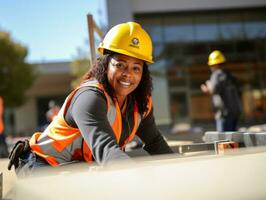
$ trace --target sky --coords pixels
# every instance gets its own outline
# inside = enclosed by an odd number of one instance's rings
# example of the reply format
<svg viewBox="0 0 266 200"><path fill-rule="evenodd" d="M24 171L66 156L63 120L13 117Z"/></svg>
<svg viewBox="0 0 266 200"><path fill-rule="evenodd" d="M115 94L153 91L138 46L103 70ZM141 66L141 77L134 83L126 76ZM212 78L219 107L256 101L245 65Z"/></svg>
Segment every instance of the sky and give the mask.
<svg viewBox="0 0 266 200"><path fill-rule="evenodd" d="M78 56L78 48L85 50L89 47L87 42L88 38L87 20L86 15L91 12L97 24L101 24L100 1L98 0L0 0L0 31L5 31L10 33L12 38L17 42L28 48L28 55L26 59L27 61L32 63L37 62L53 62L70 61Z"/></svg>

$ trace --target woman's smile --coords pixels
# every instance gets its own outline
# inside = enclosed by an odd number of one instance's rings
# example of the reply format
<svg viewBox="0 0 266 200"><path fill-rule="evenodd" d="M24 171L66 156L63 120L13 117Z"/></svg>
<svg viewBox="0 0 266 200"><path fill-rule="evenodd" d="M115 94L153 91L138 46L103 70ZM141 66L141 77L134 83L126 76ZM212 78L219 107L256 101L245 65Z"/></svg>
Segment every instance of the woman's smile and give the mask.
<svg viewBox="0 0 266 200"><path fill-rule="evenodd" d="M125 87L128 87L132 84L130 82L124 81L119 81L120 84Z"/></svg>
<svg viewBox="0 0 266 200"><path fill-rule="evenodd" d="M142 76L143 67L144 61L143 61L139 59L124 55L118 54L114 56L113 56L110 61L108 67L107 74L108 80L113 89L115 95L120 102L118 103L123 103L123 102L127 96L137 88L141 80Z"/></svg>

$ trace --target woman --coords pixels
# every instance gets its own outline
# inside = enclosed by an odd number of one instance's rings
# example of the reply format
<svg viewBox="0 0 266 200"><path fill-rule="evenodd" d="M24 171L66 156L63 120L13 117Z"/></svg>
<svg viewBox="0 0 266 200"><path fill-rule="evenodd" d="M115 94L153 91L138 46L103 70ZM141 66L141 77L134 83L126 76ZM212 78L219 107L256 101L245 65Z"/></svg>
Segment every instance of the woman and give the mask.
<svg viewBox="0 0 266 200"><path fill-rule="evenodd" d="M17 169L26 168L33 168L37 166L48 165L57 166L76 161L82 160L88 162L96 161L99 164L105 164L118 159L130 159L124 151L125 145L133 139L134 135L138 135L145 145L144 149L151 154L173 153L156 127L154 120L151 97L152 83L147 63L153 63L152 58L152 43L150 37L140 25L134 22L130 22L116 25L108 32L103 41L97 49L102 55L97 61L95 65L85 75L82 82L66 99L59 113L43 133L34 133L28 146L26 142L19 142L11 153L9 170L13 164ZM27 146L32 150L27 153ZM20 157L19 161L15 158Z"/></svg>

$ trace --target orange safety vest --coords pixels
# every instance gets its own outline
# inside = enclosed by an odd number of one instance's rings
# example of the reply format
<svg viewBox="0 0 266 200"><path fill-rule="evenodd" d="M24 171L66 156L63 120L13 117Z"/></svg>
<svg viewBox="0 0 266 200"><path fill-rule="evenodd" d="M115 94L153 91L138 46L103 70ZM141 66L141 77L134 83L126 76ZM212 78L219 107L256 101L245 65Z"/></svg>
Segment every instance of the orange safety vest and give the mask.
<svg viewBox="0 0 266 200"><path fill-rule="evenodd" d="M33 152L46 160L50 165L54 166L58 166L62 164L76 160L84 160L89 163L93 162L93 157L91 151L86 143L83 138L78 128L74 128L68 125L64 119L64 116L70 104L71 100L80 87L91 87L96 88L103 92L106 98L107 102L107 117L110 124L115 135L116 140L119 145L119 142L122 130L122 121L120 109L117 100L113 100L107 93L104 89L104 87L95 80L91 80L83 84L77 88L68 96L58 114L52 122L46 129L43 133L37 132L33 135L30 141L30 146ZM119 147L123 149L125 145L133 139L142 118L138 111L137 103L135 101L134 108L134 126L131 133L124 143L124 144ZM148 110L143 117L147 116L151 110L152 104L151 98L149 98Z"/></svg>
<svg viewBox="0 0 266 200"><path fill-rule="evenodd" d="M4 109L3 100L1 96L0 98L0 134L2 134L4 130L3 113Z"/></svg>

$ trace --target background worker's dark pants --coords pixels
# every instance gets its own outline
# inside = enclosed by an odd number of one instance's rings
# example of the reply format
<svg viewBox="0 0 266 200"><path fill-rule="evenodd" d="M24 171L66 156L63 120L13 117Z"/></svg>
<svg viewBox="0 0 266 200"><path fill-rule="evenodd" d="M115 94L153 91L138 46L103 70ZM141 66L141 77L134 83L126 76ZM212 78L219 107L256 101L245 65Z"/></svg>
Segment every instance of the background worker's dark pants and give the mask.
<svg viewBox="0 0 266 200"><path fill-rule="evenodd" d="M216 130L220 132L229 131L235 131L237 130L238 118L239 117L231 116L227 116L227 117L219 119L216 119Z"/></svg>
<svg viewBox="0 0 266 200"><path fill-rule="evenodd" d="M8 147L6 142L6 138L3 132L1 135L0 133L0 158L7 158L9 153L8 151Z"/></svg>

